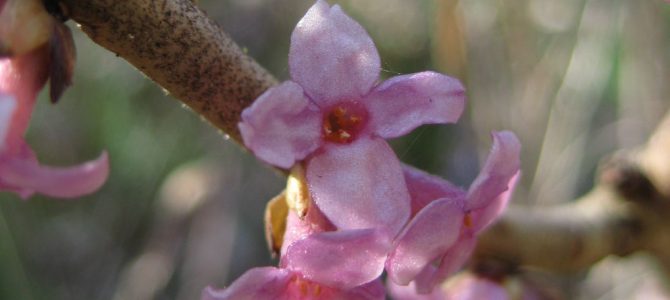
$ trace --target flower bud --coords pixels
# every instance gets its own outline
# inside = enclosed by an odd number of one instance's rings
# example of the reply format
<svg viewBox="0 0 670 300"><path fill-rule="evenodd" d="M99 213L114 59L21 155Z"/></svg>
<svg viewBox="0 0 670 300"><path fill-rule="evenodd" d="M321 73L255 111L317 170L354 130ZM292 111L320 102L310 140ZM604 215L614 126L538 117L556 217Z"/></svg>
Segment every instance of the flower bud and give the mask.
<svg viewBox="0 0 670 300"><path fill-rule="evenodd" d="M0 7L0 57L24 54L47 43L53 30L54 20L45 9L41 1L37 0L7 0L3 7Z"/></svg>

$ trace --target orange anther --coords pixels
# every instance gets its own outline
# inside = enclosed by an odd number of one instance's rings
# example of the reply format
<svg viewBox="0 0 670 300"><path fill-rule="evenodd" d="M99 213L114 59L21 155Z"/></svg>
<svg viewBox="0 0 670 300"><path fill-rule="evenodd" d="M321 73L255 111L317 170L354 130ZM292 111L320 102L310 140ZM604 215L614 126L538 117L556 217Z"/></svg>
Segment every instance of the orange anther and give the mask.
<svg viewBox="0 0 670 300"><path fill-rule="evenodd" d="M464 226L468 228L471 228L473 224L472 218L470 213L466 213L464 217L463 222Z"/></svg>
<svg viewBox="0 0 670 300"><path fill-rule="evenodd" d="M323 130L325 138L328 141L336 143L349 143L353 141L360 130L363 122L366 116L366 111L354 103L346 102L332 108L325 116L323 122Z"/></svg>

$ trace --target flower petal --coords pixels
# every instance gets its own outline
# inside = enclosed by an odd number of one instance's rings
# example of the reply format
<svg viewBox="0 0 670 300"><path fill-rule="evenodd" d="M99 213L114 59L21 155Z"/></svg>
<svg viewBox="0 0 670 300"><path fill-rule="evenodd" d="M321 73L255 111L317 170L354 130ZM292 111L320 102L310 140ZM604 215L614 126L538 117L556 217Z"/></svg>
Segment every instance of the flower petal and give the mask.
<svg viewBox="0 0 670 300"><path fill-rule="evenodd" d="M263 94L249 107L242 112L242 120L239 124L239 128L246 146L250 148L259 158L273 165L283 168L289 168L297 161L301 160L320 146L321 140L321 115L304 95L302 88L294 82L288 81L269 89Z"/></svg>
<svg viewBox="0 0 670 300"><path fill-rule="evenodd" d="M23 196L27 196L33 191L41 193L52 197L65 198L73 198L92 193L98 189L103 185L107 178L109 170L108 157L107 153L103 152L100 157L95 160L71 167L59 168L43 166L39 165L34 159L27 159L12 157L3 157L0 161L0 181L11 189L24 191Z"/></svg>
<svg viewBox="0 0 670 300"><path fill-rule="evenodd" d="M268 299L276 299L284 293L293 275L290 271L273 267L262 267L248 270L229 287L221 290L217 290L211 287L206 287L202 294L202 300L245 300Z"/></svg>
<svg viewBox="0 0 670 300"><path fill-rule="evenodd" d="M395 154L385 141L377 138L370 139L360 138L351 144L343 145L327 144L323 152L316 155L309 160L306 168L308 185L314 201L326 217L339 229L383 228L392 236L396 234L406 222L410 213L410 198L403 178L401 166Z"/></svg>
<svg viewBox="0 0 670 300"><path fill-rule="evenodd" d="M420 125L431 124L454 123L459 119L465 107L465 100L464 89L459 80L434 72L427 71L419 73L397 76L386 81L377 87L373 91L365 100L366 105L370 113L372 131L385 138L392 138L404 135Z"/></svg>
<svg viewBox="0 0 670 300"><path fill-rule="evenodd" d="M442 198L460 199L465 200L465 191L440 177L432 175L408 165L403 164L403 173L411 199L412 205L412 216L417 213L432 201Z"/></svg>
<svg viewBox="0 0 670 300"><path fill-rule="evenodd" d="M408 285L404 285L406 286L396 284L391 280L387 280L387 287L391 296L393 300L441 300L448 299L445 293L440 289L434 289L432 293L428 294L418 294L415 285L413 281Z"/></svg>
<svg viewBox="0 0 670 300"><path fill-rule="evenodd" d="M342 291L340 295L338 295L333 299L342 300L385 300L385 289L380 279L378 279L364 285L348 290Z"/></svg>
<svg viewBox="0 0 670 300"><path fill-rule="evenodd" d="M295 242L289 246L285 255L282 259L281 265L301 275L308 280L341 289L349 289L371 281L380 276L383 270L386 257L391 245L390 238L382 231L371 229L362 229L360 230L347 230L317 233L306 238Z"/></svg>
<svg viewBox="0 0 670 300"><path fill-rule="evenodd" d="M465 236L461 236L457 242L447 251L443 255L439 265L437 268L433 267L424 269L415 279L416 287L419 293L431 293L435 287L445 281L448 277L452 275L460 269L470 257L476 244L476 240L473 236Z"/></svg>
<svg viewBox="0 0 670 300"><path fill-rule="evenodd" d="M389 278L398 284L405 285L414 279L421 271L443 255L456 241L459 236L463 221L462 203L457 199L443 198L430 203L413 218L396 240L395 246L386 263L386 268Z"/></svg>
<svg viewBox="0 0 670 300"><path fill-rule="evenodd" d="M380 70L380 59L373 41L359 24L344 13L338 5L330 7L326 1L318 0L309 10L306 14L298 23L291 37L291 44L289 54L289 66L292 79L303 87L308 95L321 107L327 106L335 101L345 99L359 99L370 91L373 84L377 81Z"/></svg>
<svg viewBox="0 0 670 300"><path fill-rule="evenodd" d="M473 210L486 206L490 201L494 201L499 195L508 189L508 185L513 176L519 171L520 165L520 143L514 133L508 131L492 132L493 142L493 146L485 164L480 173L470 187L468 194L468 201L466 204L466 209Z"/></svg>
<svg viewBox="0 0 670 300"><path fill-rule="evenodd" d="M284 254L289 246L296 241L301 240L313 234L328 231L334 231L335 229L316 207L311 205L305 217L301 219L294 211L290 211L286 219L286 229L283 238L283 244L281 249L281 253Z"/></svg>
<svg viewBox="0 0 670 300"><path fill-rule="evenodd" d="M17 104L12 116L6 138L4 148L7 151L15 153L20 151L23 135L28 126L30 119L36 100L37 95L46 82L48 73L49 59L48 51L46 47L42 47L28 53L10 58L0 59L0 92L8 94L12 96L16 99Z"/></svg>
<svg viewBox="0 0 670 300"><path fill-rule="evenodd" d="M512 195L520 174L518 171L516 175L511 178L508 184L508 189L497 197L487 205L479 209L471 211L472 217L472 232L478 233L484 230L496 220L498 216L503 213Z"/></svg>

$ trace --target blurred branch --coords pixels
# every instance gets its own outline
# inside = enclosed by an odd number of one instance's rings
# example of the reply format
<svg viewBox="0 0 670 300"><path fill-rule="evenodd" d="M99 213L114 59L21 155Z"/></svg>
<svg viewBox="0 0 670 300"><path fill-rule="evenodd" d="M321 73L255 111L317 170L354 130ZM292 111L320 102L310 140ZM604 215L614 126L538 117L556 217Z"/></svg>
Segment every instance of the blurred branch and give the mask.
<svg viewBox="0 0 670 300"><path fill-rule="evenodd" d="M242 51L222 30L189 0L129 0L121 1L99 0L59 0L64 14L81 24L81 29L96 43L125 59L170 93L238 142L242 141L237 126L242 110L252 103L255 98L277 82L270 74Z"/></svg>
<svg viewBox="0 0 670 300"><path fill-rule="evenodd" d="M591 192L568 204L550 207L513 207L493 226L480 237L475 257L475 264L484 263L488 260L504 261L510 264L543 268L556 271L577 271L587 269L601 259L609 255L625 256L638 251L647 251L658 258L660 262L670 262L670 179L670 157L670 112L645 147L636 152L621 152L603 161L598 182ZM670 275L670 265L664 263L662 272Z"/></svg>

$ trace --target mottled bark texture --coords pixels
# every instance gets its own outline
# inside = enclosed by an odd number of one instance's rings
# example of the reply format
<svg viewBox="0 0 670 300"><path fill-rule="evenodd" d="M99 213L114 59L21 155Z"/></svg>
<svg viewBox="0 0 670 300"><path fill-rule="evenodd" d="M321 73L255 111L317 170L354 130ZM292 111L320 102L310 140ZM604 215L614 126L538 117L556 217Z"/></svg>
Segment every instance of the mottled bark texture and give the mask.
<svg viewBox="0 0 670 300"><path fill-rule="evenodd" d="M189 0L62 0L60 4L63 13L81 25L81 29L96 43L125 59L174 96L186 104L236 141L241 141L237 126L241 111L252 103L254 99L277 81L236 45L215 22L211 20Z"/></svg>

